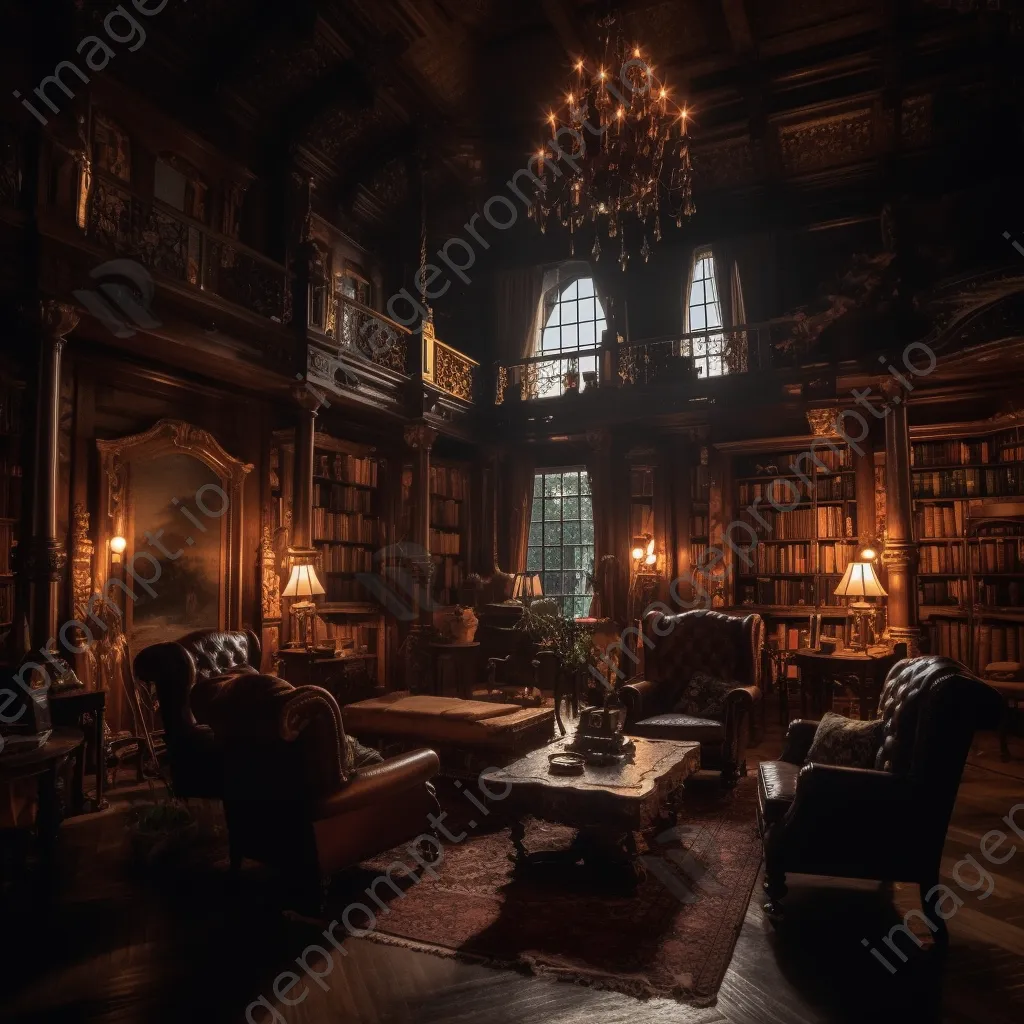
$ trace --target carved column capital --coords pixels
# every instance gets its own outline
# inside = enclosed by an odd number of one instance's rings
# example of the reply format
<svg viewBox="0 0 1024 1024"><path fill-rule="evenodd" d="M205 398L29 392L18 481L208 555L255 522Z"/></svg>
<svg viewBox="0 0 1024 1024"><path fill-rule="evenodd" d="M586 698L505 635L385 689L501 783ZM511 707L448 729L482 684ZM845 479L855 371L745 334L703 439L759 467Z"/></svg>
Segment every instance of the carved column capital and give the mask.
<svg viewBox="0 0 1024 1024"><path fill-rule="evenodd" d="M838 415L838 406L832 406L824 408L810 409L806 410L806 418L812 433L818 437L835 437L837 433L836 427Z"/></svg>
<svg viewBox="0 0 1024 1024"><path fill-rule="evenodd" d="M295 402L301 409L310 413L315 416L323 403L321 399L314 390L305 384L294 384L291 389L291 394Z"/></svg>
<svg viewBox="0 0 1024 1024"><path fill-rule="evenodd" d="M413 423L405 426L403 435L406 444L411 448L418 450L424 450L429 452L432 448L437 436L437 430L424 423Z"/></svg>
<svg viewBox="0 0 1024 1024"><path fill-rule="evenodd" d="M884 567L888 570L903 572L917 568L919 557L918 544L909 542L896 542L888 541L882 554L881 560Z"/></svg>
<svg viewBox="0 0 1024 1024"><path fill-rule="evenodd" d="M66 303L55 300L44 300L40 302L39 321L46 335L63 341L66 336L78 325L80 318L74 307Z"/></svg>

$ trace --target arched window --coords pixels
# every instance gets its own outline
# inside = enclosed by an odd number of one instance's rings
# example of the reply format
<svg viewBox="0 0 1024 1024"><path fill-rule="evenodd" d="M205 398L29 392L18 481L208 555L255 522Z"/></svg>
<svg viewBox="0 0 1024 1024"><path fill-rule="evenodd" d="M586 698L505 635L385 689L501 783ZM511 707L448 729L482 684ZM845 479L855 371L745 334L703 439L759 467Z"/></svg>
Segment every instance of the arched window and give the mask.
<svg viewBox="0 0 1024 1024"><path fill-rule="evenodd" d="M701 250L695 254L688 291L687 308L687 333L696 336L685 340L683 354L691 356L700 377L720 376L727 372L724 358L725 352L725 335L722 331L723 325L722 308L718 292L715 260L712 250Z"/></svg>
<svg viewBox="0 0 1024 1024"><path fill-rule="evenodd" d="M537 390L539 398L564 394L566 376L575 372L580 390L584 388L583 373L598 371L598 355L595 350L600 346L607 324L602 304L596 293L593 278L582 276L561 289L553 289L545 299L539 354L560 353L585 353L538 363L539 379Z"/></svg>

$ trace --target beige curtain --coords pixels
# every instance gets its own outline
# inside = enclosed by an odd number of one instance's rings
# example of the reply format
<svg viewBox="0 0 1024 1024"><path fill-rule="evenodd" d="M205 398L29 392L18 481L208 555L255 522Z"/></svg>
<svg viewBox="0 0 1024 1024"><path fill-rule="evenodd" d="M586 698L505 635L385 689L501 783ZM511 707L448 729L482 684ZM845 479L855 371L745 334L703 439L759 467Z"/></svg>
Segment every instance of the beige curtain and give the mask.
<svg viewBox="0 0 1024 1024"><path fill-rule="evenodd" d="M502 569L508 573L525 572L533 503L535 465L532 452L517 452L510 455L503 466L501 497L499 505L499 539L503 540Z"/></svg>
<svg viewBox="0 0 1024 1024"><path fill-rule="evenodd" d="M714 253L716 285L721 309L723 326L726 330L724 356L724 362L729 373L745 372L749 365L747 332L729 332L730 328L747 323L741 281L734 248L726 243L715 247Z"/></svg>
<svg viewBox="0 0 1024 1024"><path fill-rule="evenodd" d="M538 324L544 285L544 272L542 267L530 267L503 272L498 275L496 283L496 312L495 333L498 361L503 365L512 365L532 354L539 328Z"/></svg>

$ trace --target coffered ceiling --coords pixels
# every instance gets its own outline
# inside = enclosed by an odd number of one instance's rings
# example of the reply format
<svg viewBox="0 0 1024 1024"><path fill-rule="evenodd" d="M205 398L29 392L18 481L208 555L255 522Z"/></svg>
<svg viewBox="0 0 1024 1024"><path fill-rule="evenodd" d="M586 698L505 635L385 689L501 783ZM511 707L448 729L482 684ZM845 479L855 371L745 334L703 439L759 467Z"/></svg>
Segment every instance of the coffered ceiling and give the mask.
<svg viewBox="0 0 1024 1024"><path fill-rule="evenodd" d="M695 116L694 162L698 196L815 192L912 172L898 167L963 160L963 149L999 145L986 137L1002 104L1015 103L1015 0L1003 0L1000 10L943 8L936 0L628 0L612 4L579 0L308 0L255 4L250 0L204 0L171 4L149 23L153 34L143 60L119 61L116 72L248 162L259 174L264 165L299 169L317 177L318 191L348 219L370 228L395 220L419 191L418 168L426 164L430 191L468 203L489 180L505 180L541 139L542 109L561 86L571 55L595 51L600 19L613 9L628 38L636 39ZM107 0L77 0L75 18L92 24L109 11Z"/></svg>

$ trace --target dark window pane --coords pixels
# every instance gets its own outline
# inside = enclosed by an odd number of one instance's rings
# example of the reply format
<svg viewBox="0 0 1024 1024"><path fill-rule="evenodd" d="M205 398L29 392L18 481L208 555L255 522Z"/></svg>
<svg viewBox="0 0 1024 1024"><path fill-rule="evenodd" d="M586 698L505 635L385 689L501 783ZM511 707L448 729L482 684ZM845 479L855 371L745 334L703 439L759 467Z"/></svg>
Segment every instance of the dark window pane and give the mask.
<svg viewBox="0 0 1024 1024"><path fill-rule="evenodd" d="M563 549L560 547L546 547L544 550L544 569L561 569L563 566Z"/></svg>
<svg viewBox="0 0 1024 1024"><path fill-rule="evenodd" d="M562 502L560 498L546 498L544 502L544 517L546 521L560 521L562 517Z"/></svg>
<svg viewBox="0 0 1024 1024"><path fill-rule="evenodd" d="M532 546L536 546L543 543L543 528L542 524L538 522L533 522L530 529L529 544Z"/></svg>
<svg viewBox="0 0 1024 1024"><path fill-rule="evenodd" d="M564 484L563 493L567 495L573 495L578 493L579 489L579 475L576 473L566 473L564 479Z"/></svg>
<svg viewBox="0 0 1024 1024"><path fill-rule="evenodd" d="M589 474L583 473L585 474L581 474L580 483L580 494L591 494L591 484Z"/></svg>
<svg viewBox="0 0 1024 1024"><path fill-rule="evenodd" d="M567 497L563 499L563 510L562 515L564 520L578 520L580 517L580 499L576 497Z"/></svg>
<svg viewBox="0 0 1024 1024"><path fill-rule="evenodd" d="M563 529L564 533L564 544L569 545L578 544L582 542L582 526L580 522L567 521L564 525Z"/></svg>
<svg viewBox="0 0 1024 1024"><path fill-rule="evenodd" d="M592 498L588 496L585 496L580 498L581 506L581 518L585 520L593 521L593 515Z"/></svg>
<svg viewBox="0 0 1024 1024"><path fill-rule="evenodd" d="M547 474L544 478L544 492L547 497L553 497L561 494L561 479L560 474Z"/></svg>
<svg viewBox="0 0 1024 1024"><path fill-rule="evenodd" d="M581 540L585 543L592 544L594 541L594 527L592 522L584 521L581 525Z"/></svg>
<svg viewBox="0 0 1024 1024"><path fill-rule="evenodd" d="M562 524L557 522L553 523L548 522L544 526L544 545L561 545L563 538L563 529Z"/></svg>
<svg viewBox="0 0 1024 1024"><path fill-rule="evenodd" d="M527 570L532 571L539 571L542 567L542 549L538 547L529 547L527 554Z"/></svg>

